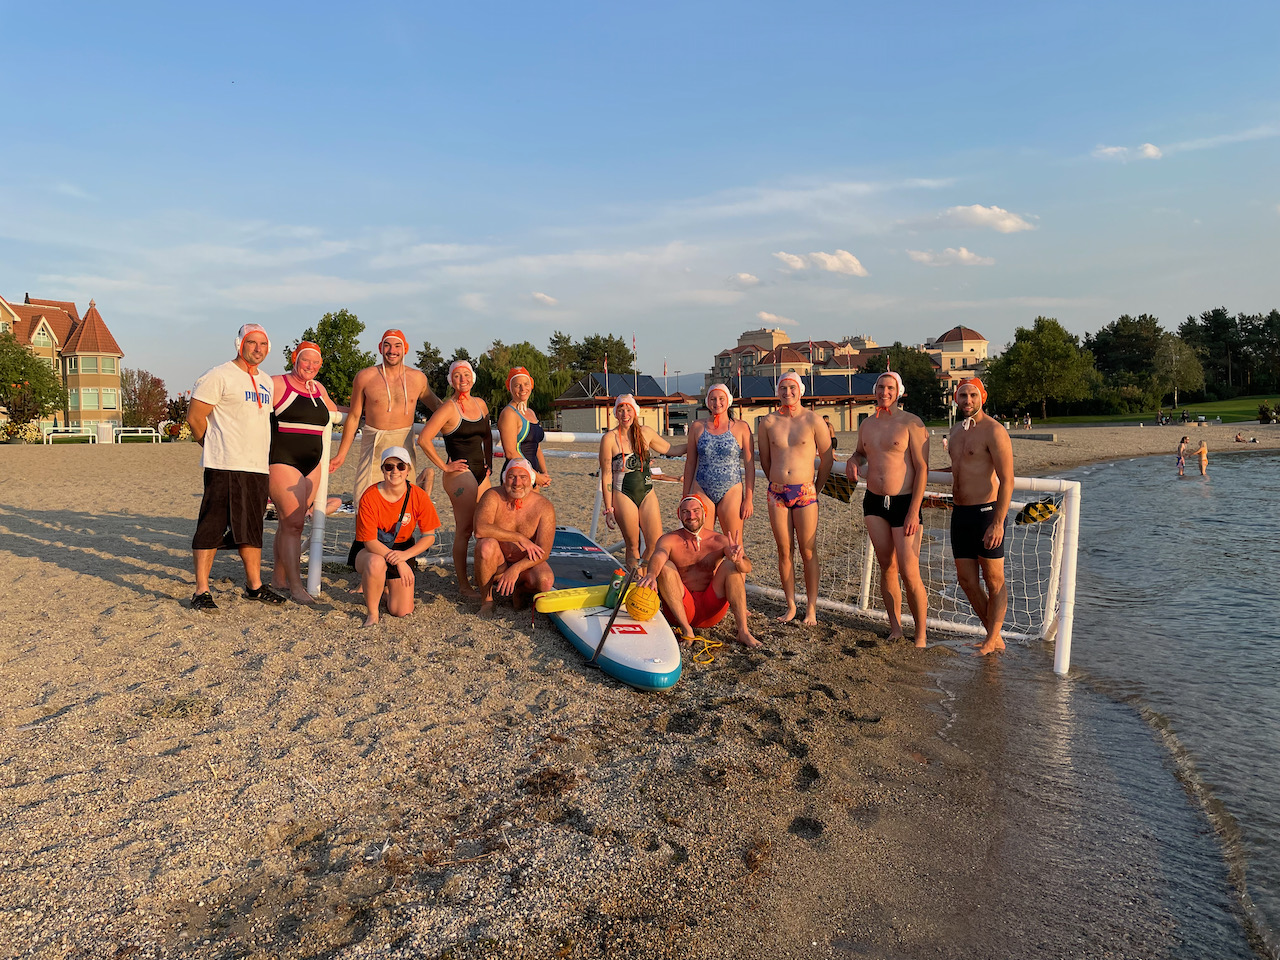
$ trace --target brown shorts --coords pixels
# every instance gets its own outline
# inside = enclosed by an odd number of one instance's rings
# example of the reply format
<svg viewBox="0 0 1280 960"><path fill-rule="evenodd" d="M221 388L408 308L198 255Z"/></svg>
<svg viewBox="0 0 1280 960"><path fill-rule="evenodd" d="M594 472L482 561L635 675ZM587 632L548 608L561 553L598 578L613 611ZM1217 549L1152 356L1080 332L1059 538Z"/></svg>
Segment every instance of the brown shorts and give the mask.
<svg viewBox="0 0 1280 960"><path fill-rule="evenodd" d="M264 515L269 493L269 475L249 472L204 469L204 491L192 546L196 550L245 547L262 549Z"/></svg>

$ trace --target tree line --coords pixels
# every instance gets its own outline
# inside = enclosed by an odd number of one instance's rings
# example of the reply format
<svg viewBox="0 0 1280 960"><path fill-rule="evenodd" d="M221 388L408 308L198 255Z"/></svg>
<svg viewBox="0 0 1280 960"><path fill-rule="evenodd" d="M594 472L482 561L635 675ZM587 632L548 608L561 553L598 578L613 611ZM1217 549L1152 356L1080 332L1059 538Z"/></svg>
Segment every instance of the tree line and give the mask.
<svg viewBox="0 0 1280 960"><path fill-rule="evenodd" d="M622 336L592 334L577 340L559 331L553 332L545 352L526 340L512 345L496 339L480 355L473 355L466 346L457 346L447 358L441 348L425 340L416 351L415 362L438 397L446 396L448 367L459 359L471 363L477 377L474 392L497 411L509 401L504 382L511 367L524 366L535 380L530 405L542 419L552 416L554 402L573 382L592 372L601 372L606 365L612 373L634 373L635 355ZM337 404L348 405L355 374L378 361L377 355L361 349L358 342L366 327L354 312L345 309L325 314L315 326L306 328L300 339L319 344L324 360L318 377ZM291 355L299 339L285 347L286 369L292 369Z"/></svg>
<svg viewBox="0 0 1280 960"><path fill-rule="evenodd" d="M1230 399L1239 395L1280 393L1280 309L1264 314L1232 314L1223 306L1186 319L1175 332L1164 330L1157 317L1124 315L1081 340L1052 318L1037 317L1031 327L1018 327L1012 344L986 366L990 408L1009 414L1038 407L1042 418L1051 414L1120 414L1149 412L1165 405Z"/></svg>

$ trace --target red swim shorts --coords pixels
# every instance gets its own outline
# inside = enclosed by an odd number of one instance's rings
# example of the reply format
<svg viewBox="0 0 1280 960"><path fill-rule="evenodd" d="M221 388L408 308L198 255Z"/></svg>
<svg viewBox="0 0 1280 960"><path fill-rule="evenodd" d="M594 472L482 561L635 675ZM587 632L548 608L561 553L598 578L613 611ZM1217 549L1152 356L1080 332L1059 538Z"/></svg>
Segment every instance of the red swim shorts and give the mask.
<svg viewBox="0 0 1280 960"><path fill-rule="evenodd" d="M717 596L714 590L714 585L710 585L704 590L694 594L684 585L683 606L686 618L693 628L698 629L715 626L724 618L729 608L728 600ZM676 621L664 603L664 612L673 625Z"/></svg>

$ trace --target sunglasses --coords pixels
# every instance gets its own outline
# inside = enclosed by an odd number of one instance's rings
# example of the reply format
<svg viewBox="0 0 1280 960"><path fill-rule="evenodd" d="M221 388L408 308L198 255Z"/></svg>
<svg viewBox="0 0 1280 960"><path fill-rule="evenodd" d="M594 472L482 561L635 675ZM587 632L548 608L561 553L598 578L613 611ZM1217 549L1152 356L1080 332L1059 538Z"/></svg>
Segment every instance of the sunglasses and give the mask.
<svg viewBox="0 0 1280 960"><path fill-rule="evenodd" d="M382 472L403 472L408 470L409 468L408 464L402 463L385 463L381 465Z"/></svg>

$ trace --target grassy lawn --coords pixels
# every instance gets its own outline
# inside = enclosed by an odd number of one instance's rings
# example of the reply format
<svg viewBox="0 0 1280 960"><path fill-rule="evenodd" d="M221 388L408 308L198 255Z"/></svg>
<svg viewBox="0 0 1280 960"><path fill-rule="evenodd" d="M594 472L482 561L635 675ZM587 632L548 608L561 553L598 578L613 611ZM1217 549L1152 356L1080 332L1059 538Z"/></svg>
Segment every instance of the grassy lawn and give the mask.
<svg viewBox="0 0 1280 960"><path fill-rule="evenodd" d="M1258 405L1265 400L1271 402L1273 406L1280 401L1279 397L1261 395L1257 396L1238 397L1231 400L1183 405L1192 418L1203 416L1210 420L1220 417L1224 423L1257 421ZM1153 423L1156 417L1155 409L1143 413L1101 416L1086 416L1052 417L1045 421L1035 420L1033 426L1042 424L1083 425L1093 424L1100 425L1144 422ZM1176 408L1166 407L1165 412L1176 423L1183 407Z"/></svg>

